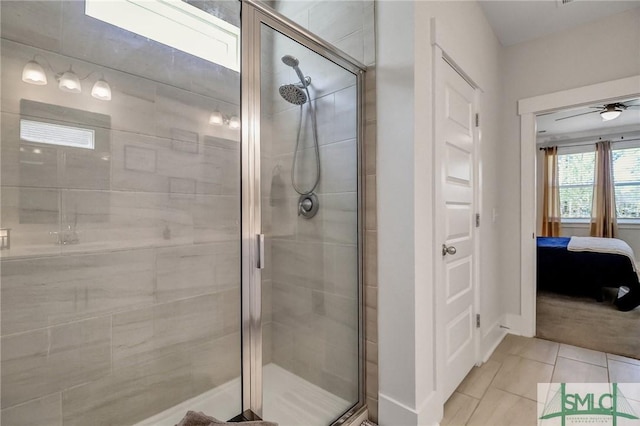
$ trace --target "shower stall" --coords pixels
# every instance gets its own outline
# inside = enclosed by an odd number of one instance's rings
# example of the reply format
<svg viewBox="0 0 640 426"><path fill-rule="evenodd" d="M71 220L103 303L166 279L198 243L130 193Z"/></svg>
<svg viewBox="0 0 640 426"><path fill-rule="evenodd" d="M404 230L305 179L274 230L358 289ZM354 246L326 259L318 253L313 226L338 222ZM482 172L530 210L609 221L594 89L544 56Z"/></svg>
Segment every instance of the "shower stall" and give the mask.
<svg viewBox="0 0 640 426"><path fill-rule="evenodd" d="M362 223L361 156L364 65L258 1L132 0L1 1L1 183L0 252L1 264L1 423L8 425L175 425L188 410L202 411L221 420L262 418L284 425L337 425L364 406L362 283Z"/></svg>

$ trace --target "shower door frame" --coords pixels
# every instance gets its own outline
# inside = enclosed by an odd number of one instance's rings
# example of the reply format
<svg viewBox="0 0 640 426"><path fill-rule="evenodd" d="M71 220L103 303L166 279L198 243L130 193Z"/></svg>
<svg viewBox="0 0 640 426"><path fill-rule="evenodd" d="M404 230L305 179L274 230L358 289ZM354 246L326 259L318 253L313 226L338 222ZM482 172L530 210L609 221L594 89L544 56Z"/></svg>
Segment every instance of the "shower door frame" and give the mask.
<svg viewBox="0 0 640 426"><path fill-rule="evenodd" d="M362 149L364 134L364 78L366 66L277 12L255 0L242 0L241 55L241 121L242 125L241 158L241 198L242 328L242 410L246 417L251 418L253 414L262 415L263 402L262 357L262 333L260 247L259 239L262 234L260 154L261 120L261 25L264 24L288 37L350 72L356 77L357 139L357 198L358 290L358 402L335 421L334 425L341 424L365 405L365 390L364 287L363 283L364 219L363 180L362 174L363 160Z"/></svg>

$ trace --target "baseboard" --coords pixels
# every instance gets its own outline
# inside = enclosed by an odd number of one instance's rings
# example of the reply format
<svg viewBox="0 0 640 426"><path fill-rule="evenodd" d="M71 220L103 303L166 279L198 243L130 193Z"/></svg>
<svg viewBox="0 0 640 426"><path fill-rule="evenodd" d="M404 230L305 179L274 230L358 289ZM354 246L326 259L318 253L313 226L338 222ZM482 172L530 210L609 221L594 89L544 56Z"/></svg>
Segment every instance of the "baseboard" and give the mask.
<svg viewBox="0 0 640 426"><path fill-rule="evenodd" d="M526 320L522 315L510 314L506 314L506 327L508 327L508 333L513 334L520 335L526 337L534 337L535 333L535 328L530 324L530 320Z"/></svg>
<svg viewBox="0 0 640 426"><path fill-rule="evenodd" d="M506 335L508 331L504 326L506 323L506 315L503 315L483 333L481 344L481 358L483 363L486 362Z"/></svg>
<svg viewBox="0 0 640 426"><path fill-rule="evenodd" d="M379 395L379 426L406 426L429 425L438 425L443 416L443 405L435 391L429 395L417 409L413 409L381 393Z"/></svg>

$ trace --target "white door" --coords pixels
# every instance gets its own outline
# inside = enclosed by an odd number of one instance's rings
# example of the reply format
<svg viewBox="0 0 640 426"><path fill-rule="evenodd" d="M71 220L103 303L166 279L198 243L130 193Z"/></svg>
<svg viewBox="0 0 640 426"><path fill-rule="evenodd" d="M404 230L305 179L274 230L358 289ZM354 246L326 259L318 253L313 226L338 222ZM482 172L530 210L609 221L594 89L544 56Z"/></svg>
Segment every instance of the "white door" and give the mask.
<svg viewBox="0 0 640 426"><path fill-rule="evenodd" d="M438 355L438 382L445 402L474 365L476 361L475 337L475 322L474 247L475 205L474 200L475 168L475 113L475 89L464 79L442 58L436 66L435 143L435 185L436 199L435 214L437 251L436 256L436 318Z"/></svg>

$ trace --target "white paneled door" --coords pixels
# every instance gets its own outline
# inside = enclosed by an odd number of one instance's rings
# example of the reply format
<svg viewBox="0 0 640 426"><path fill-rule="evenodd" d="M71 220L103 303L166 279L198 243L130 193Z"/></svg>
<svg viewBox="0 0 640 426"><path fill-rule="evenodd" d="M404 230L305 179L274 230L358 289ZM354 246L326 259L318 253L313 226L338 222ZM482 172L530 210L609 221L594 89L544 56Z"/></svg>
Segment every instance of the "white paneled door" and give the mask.
<svg viewBox="0 0 640 426"><path fill-rule="evenodd" d="M475 205L474 201L476 124L475 89L443 59L439 59L436 71L435 140L435 177L436 205L435 209L437 254L436 267L436 305L437 349L439 357L438 384L444 401L450 396L476 362L475 337L476 320L474 270Z"/></svg>

